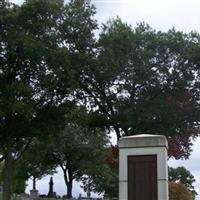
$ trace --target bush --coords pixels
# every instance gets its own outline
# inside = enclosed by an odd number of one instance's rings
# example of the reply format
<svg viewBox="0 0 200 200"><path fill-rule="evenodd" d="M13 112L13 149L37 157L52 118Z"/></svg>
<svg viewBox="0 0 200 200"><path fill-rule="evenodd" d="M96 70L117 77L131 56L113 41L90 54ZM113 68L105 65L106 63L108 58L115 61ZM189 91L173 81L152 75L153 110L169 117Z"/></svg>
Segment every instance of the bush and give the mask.
<svg viewBox="0 0 200 200"><path fill-rule="evenodd" d="M169 200L194 200L194 197L191 191L187 189L187 187L181 183L179 181L178 183L174 182L169 182Z"/></svg>

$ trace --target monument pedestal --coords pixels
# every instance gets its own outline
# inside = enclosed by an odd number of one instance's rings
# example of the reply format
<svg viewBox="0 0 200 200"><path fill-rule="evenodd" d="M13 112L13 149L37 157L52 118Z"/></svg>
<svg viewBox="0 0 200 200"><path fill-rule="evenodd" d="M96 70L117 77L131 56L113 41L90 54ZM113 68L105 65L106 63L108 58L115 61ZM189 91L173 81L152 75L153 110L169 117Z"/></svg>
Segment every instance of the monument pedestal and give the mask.
<svg viewBox="0 0 200 200"><path fill-rule="evenodd" d="M119 143L119 200L168 200L168 177L167 154L167 149L168 145L165 136L157 135L147 135L139 135L124 137L120 138Z"/></svg>
<svg viewBox="0 0 200 200"><path fill-rule="evenodd" d="M53 185L54 185L52 176L50 179L49 186L49 191L47 197L52 198L56 198L56 194L53 190Z"/></svg>
<svg viewBox="0 0 200 200"><path fill-rule="evenodd" d="M30 190L30 198L34 198L32 199L37 198L39 197L39 193L38 190Z"/></svg>

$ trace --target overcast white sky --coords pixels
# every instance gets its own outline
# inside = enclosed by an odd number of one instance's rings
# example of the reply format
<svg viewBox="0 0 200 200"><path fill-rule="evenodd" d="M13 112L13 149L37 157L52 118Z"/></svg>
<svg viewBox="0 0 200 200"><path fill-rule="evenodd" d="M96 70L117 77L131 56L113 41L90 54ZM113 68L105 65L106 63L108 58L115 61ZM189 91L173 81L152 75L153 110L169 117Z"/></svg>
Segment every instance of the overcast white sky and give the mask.
<svg viewBox="0 0 200 200"><path fill-rule="evenodd" d="M185 32L196 31L200 32L200 0L93 0L92 2L94 3L97 9L96 18L100 23L105 22L110 18L118 16L124 21L130 24L134 27L137 22L144 21L148 23L152 27L158 30L166 31L174 26L178 30L184 31ZM196 184L195 184L197 192L200 194L200 151L200 138L194 144L193 152L189 160L185 161L178 161L170 160L169 165L174 167L179 166L184 166L192 172L196 179ZM59 175L54 175L54 188L56 192L63 195L66 191L62 177L62 173L57 174ZM38 182L38 188L40 191L40 193L47 193L48 187L49 177L48 177ZM73 194L77 196L79 192L81 192L77 184L75 186ZM16 3L20 3L24 0L11 0ZM200 199L200 195L199 194L198 199Z"/></svg>
<svg viewBox="0 0 200 200"><path fill-rule="evenodd" d="M97 8L97 16L101 21L105 21L109 18L117 15L125 21L134 26L138 21L144 21L150 24L154 28L161 30L167 30L173 26L177 28L178 30L187 31L195 30L200 31L200 25L199 21L200 17L200 13L199 10L200 4L199 0L96 0L92 2L94 2Z"/></svg>

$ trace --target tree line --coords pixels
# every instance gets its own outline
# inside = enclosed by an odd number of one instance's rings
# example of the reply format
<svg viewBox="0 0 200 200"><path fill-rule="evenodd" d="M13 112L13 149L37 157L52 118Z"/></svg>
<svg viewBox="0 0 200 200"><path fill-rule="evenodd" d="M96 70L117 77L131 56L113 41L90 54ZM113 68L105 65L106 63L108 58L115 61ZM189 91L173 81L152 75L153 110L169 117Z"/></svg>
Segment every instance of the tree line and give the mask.
<svg viewBox="0 0 200 200"><path fill-rule="evenodd" d="M110 20L99 28L95 17L95 8L89 1L79 0L72 0L66 4L63 0L27 0L21 5L17 5L5 0L0 2L0 156L0 160L4 163L3 178L3 200L10 200L12 188L15 178L15 170L20 166L18 172L23 172L23 166L27 173L23 175L25 179L31 176L35 179L49 173L58 165L62 168L67 188L67 196L71 198L72 180L82 180L85 190L89 187L105 191L98 180L94 186L94 181L109 177L111 187L114 175L110 170L105 157L110 155L109 133L114 132L118 138L134 134L161 134L166 136L169 142L169 157L179 158L188 158L192 150L192 142L199 134L199 86L200 82L199 75L200 57L199 59L200 41L199 32L184 33L173 28L167 32L157 31L145 23L139 23L134 28L123 22L118 18ZM99 35L95 36L97 29L101 29Z"/></svg>

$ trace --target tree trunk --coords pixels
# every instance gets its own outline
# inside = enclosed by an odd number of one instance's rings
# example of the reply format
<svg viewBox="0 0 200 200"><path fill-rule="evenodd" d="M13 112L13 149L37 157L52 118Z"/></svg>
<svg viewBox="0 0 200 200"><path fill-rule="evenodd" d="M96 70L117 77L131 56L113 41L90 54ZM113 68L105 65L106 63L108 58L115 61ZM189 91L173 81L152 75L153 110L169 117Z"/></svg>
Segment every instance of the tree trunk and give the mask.
<svg viewBox="0 0 200 200"><path fill-rule="evenodd" d="M120 131L118 127L114 125L113 127L116 133L117 139L118 142L121 136Z"/></svg>
<svg viewBox="0 0 200 200"><path fill-rule="evenodd" d="M71 179L69 179L69 181L67 185L67 194L66 198L69 199L73 198L72 197L72 186L73 180Z"/></svg>
<svg viewBox="0 0 200 200"><path fill-rule="evenodd" d="M3 200L10 200L11 198L11 191L12 177L13 161L11 146L11 142L9 142L11 141L7 142L4 153L5 161L3 177Z"/></svg>
<svg viewBox="0 0 200 200"><path fill-rule="evenodd" d="M33 175L33 190L36 190L36 179Z"/></svg>
<svg viewBox="0 0 200 200"><path fill-rule="evenodd" d="M65 170L63 170L65 183L67 187L67 194L66 198L69 199L73 198L72 197L72 193L73 179L72 172L70 168L69 168Z"/></svg>

